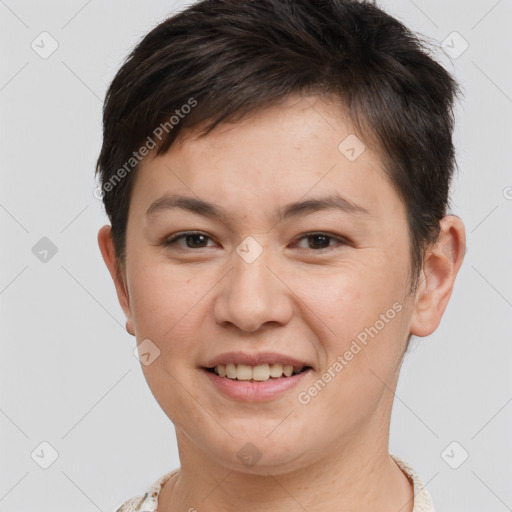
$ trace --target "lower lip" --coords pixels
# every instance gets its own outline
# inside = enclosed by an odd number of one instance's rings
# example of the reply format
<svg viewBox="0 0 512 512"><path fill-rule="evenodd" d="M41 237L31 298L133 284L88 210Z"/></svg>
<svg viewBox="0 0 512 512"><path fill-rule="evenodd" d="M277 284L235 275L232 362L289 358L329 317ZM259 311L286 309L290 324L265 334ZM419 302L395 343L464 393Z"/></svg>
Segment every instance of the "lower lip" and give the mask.
<svg viewBox="0 0 512 512"><path fill-rule="evenodd" d="M203 368L202 370L218 390L231 398L241 401L248 402L261 402L271 400L298 385L311 371L310 369L289 377L283 377L276 379L270 379L266 381L241 381L218 376L218 375Z"/></svg>

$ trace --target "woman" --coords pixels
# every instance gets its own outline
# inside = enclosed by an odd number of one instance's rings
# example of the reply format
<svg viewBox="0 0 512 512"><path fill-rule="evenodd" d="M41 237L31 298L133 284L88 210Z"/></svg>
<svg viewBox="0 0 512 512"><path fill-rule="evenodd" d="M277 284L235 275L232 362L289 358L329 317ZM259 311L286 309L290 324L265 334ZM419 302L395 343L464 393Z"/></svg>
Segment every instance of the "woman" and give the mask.
<svg viewBox="0 0 512 512"><path fill-rule="evenodd" d="M429 56L423 43L402 24L368 1L201 0L160 24L139 43L115 77L107 93L104 111L104 140L97 167L110 226L101 227L97 240L127 319L127 331L136 337L142 368L152 393L175 427L181 466L161 477L146 493L125 502L117 511L291 511L433 511L432 499L411 466L388 452L390 415L401 363L412 336L429 336L439 325L464 256L465 228L459 217L447 214L449 186L456 163L452 141L453 103L459 87L451 75Z"/></svg>

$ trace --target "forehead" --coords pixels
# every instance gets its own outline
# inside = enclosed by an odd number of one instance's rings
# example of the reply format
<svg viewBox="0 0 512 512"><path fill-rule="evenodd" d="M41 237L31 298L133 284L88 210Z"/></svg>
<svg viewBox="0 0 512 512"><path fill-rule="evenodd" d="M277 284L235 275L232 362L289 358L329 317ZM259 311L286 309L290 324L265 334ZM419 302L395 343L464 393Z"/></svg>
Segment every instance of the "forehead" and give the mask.
<svg viewBox="0 0 512 512"><path fill-rule="evenodd" d="M257 111L235 123L222 123L204 138L197 137L198 129L185 129L166 154L144 160L139 168L136 187L138 191L133 197L141 198L147 210L159 198L163 198L165 192L193 197L218 204L223 210L232 206L242 213L245 206L265 210L272 203L272 210L302 199L338 194L355 204L377 215L400 207L400 201L386 175L379 154L367 142L357 137L340 104L316 98L290 97L281 104Z"/></svg>

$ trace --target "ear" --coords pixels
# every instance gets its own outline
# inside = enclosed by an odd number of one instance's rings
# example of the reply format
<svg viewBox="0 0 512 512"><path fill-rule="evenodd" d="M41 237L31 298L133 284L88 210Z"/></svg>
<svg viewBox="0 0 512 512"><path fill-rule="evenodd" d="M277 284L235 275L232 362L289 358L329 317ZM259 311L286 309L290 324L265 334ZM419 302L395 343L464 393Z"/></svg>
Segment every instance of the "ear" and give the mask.
<svg viewBox="0 0 512 512"><path fill-rule="evenodd" d="M114 282L118 299L127 319L126 328L130 334L135 335L129 299L128 289L126 285L126 280L122 269L118 268L112 236L111 226L105 225L98 231L98 243L104 261Z"/></svg>
<svg viewBox="0 0 512 512"><path fill-rule="evenodd" d="M426 251L423 268L420 278L410 328L411 334L421 337L427 336L436 330L439 325L451 295L456 277L464 258L466 247L465 227L461 219L453 215L447 215L440 222L441 230L437 243Z"/></svg>

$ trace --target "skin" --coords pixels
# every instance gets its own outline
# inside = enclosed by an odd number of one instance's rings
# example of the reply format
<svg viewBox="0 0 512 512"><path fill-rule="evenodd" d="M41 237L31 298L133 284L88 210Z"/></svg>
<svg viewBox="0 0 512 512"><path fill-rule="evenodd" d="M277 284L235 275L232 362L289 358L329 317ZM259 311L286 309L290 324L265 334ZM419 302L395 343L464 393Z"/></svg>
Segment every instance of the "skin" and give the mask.
<svg viewBox="0 0 512 512"><path fill-rule="evenodd" d="M145 157L133 188L127 227L126 262L118 276L109 225L100 228L98 242L127 320L127 329L136 336L137 344L149 338L161 353L150 365L140 365L153 395L175 426L181 464L179 473L163 485L158 511L262 511L384 511L413 511L412 485L387 452L391 410L408 334L424 337L432 333L440 323L464 257L465 229L460 218L450 215L442 220L439 241L427 251L417 292L410 296L409 245L405 206L383 174L378 151L370 146L354 161L349 161L337 146L354 131L338 104L319 98L290 97L280 105L264 109L234 124L221 124L204 139L194 138L194 131L186 130L166 155ZM199 368L215 355L234 350L250 352L276 351L308 361L315 369L296 387L265 403L242 403L218 392ZM371 216L357 216L335 210L316 211L305 216L276 223L272 218L275 210L290 202L326 195L336 191L371 211ZM377 321L396 302L403 307L308 404L300 404L296 396L314 384L351 345L356 336ZM178 209L164 211L150 219L144 212L166 192L204 199L226 208L229 216L221 221ZM264 250L256 260L248 264L235 250L247 236L253 236ZM252 466L245 465L236 455L248 441L256 446L262 457ZM173 234L198 230L209 238L180 239L174 247L161 244ZM333 238L314 240L304 235L314 231L328 234Z"/></svg>

